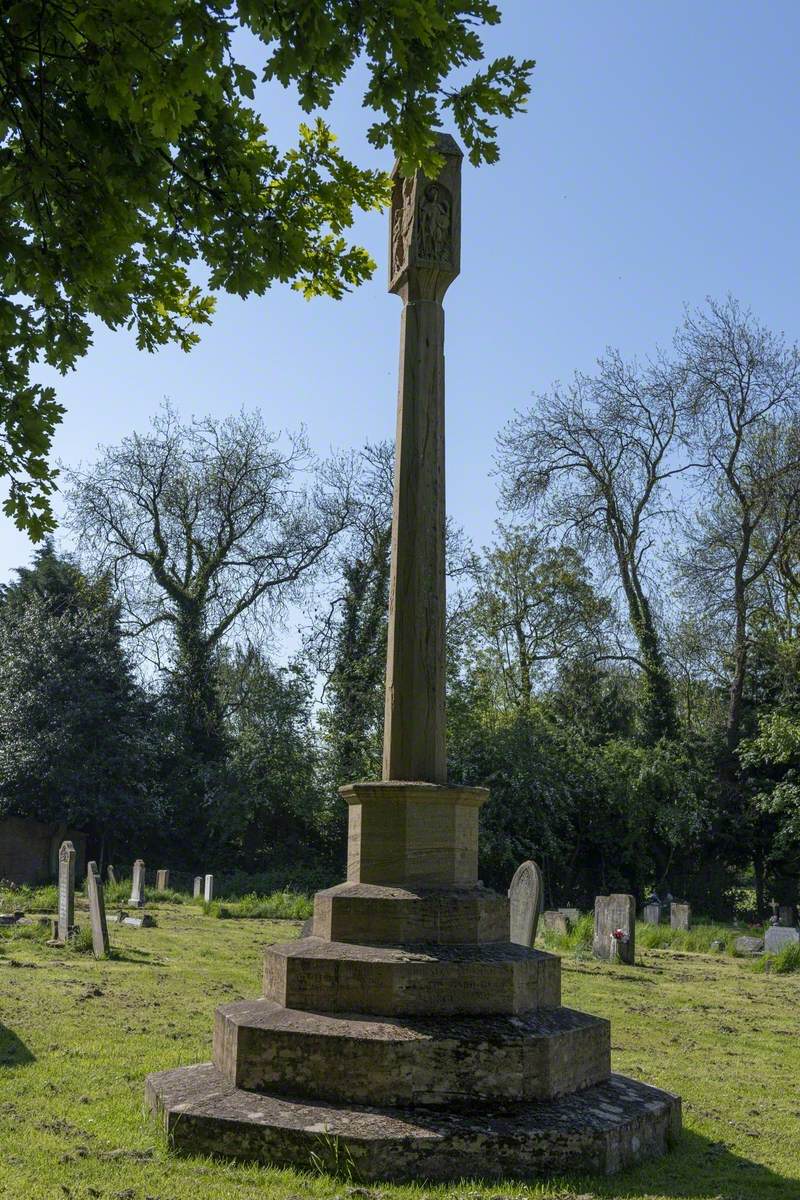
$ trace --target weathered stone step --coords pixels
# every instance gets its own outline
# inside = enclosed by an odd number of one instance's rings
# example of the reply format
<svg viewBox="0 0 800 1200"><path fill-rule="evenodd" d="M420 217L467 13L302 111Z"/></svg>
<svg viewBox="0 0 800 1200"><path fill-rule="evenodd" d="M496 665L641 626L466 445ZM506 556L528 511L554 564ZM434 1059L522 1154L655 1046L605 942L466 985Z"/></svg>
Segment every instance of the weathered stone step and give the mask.
<svg viewBox="0 0 800 1200"><path fill-rule="evenodd" d="M354 883L344 883L317 893L315 897L314 935L327 940L365 944L435 943L447 944L509 941L510 922L508 898L483 888L403 888Z"/></svg>
<svg viewBox="0 0 800 1200"><path fill-rule="evenodd" d="M485 1016L393 1019L330 1015L286 1009L266 999L223 1005L215 1011L214 1064L230 1083L242 1089L323 1100L392 1106L494 1104L551 1099L606 1080L610 1074L610 1029L608 1021L564 1008L533 1011L523 1016Z"/></svg>
<svg viewBox="0 0 800 1200"><path fill-rule="evenodd" d="M334 1013L367 1013L373 1015L518 1014L542 1007L560 1007L560 958L506 942L475 945L366 946L335 942L310 937L265 948L264 996L286 1008Z"/></svg>
<svg viewBox="0 0 800 1200"><path fill-rule="evenodd" d="M298 1101L234 1089L210 1063L152 1074L147 1078L147 1101L161 1115L172 1147L179 1153L225 1156L305 1169L320 1165L332 1171L347 1169L357 1180L440 1181L469 1177L494 1179L556 1173L609 1174L669 1149L680 1133L680 1100L676 1096L618 1075L601 1084L553 1102L532 1102L497 1114L484 1107L467 1111L362 1107Z"/></svg>

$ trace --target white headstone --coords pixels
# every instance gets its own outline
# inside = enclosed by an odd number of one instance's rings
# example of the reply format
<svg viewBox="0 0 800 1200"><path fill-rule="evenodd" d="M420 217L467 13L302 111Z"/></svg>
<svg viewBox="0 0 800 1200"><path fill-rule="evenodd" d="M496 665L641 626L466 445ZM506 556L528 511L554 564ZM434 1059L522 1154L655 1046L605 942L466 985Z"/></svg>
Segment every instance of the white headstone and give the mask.
<svg viewBox="0 0 800 1200"><path fill-rule="evenodd" d="M145 900L145 862L140 859L135 861L133 867L131 895L129 901L130 906L143 907Z"/></svg>
<svg viewBox="0 0 800 1200"><path fill-rule="evenodd" d="M508 893L510 901L510 942L532 948L536 937L538 921L543 899L543 882L541 870L535 862L527 861L522 863L513 876Z"/></svg>
<svg viewBox="0 0 800 1200"><path fill-rule="evenodd" d="M207 874L204 878L204 900L207 904L213 900L214 884L214 878L212 874Z"/></svg>

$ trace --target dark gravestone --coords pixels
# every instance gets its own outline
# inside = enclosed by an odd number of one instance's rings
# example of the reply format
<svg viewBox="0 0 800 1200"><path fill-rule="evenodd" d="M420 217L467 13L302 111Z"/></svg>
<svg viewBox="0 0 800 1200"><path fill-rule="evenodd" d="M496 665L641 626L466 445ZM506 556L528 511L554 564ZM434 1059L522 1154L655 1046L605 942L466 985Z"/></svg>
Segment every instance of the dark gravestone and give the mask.
<svg viewBox="0 0 800 1200"><path fill-rule="evenodd" d="M784 946L800 944L800 930L786 926L770 926L766 931L764 940L766 952L772 954L778 953Z"/></svg>
<svg viewBox="0 0 800 1200"><path fill-rule="evenodd" d="M598 896L595 901L594 920L593 952L597 958L633 965L635 957L635 898L630 894L612 894L608 896Z"/></svg>
<svg viewBox="0 0 800 1200"><path fill-rule="evenodd" d="M661 920L661 904L659 902L645 904L643 911L643 919L644 923L654 925L659 925Z"/></svg>
<svg viewBox="0 0 800 1200"><path fill-rule="evenodd" d="M684 931L688 931L690 927L691 915L691 907L688 903L676 902L672 902L670 908L670 924L673 929Z"/></svg>
<svg viewBox="0 0 800 1200"><path fill-rule="evenodd" d="M792 928L795 926L795 914L793 905L780 905L778 909L778 926Z"/></svg>
<svg viewBox="0 0 800 1200"><path fill-rule="evenodd" d="M103 885L101 881L99 871L95 862L90 862L87 866L87 887L93 948L93 953L97 959L106 956L109 951L109 941L105 910Z"/></svg>
<svg viewBox="0 0 800 1200"><path fill-rule="evenodd" d="M515 871L508 893L510 904L510 942L533 948L535 941L543 894L543 883L541 870L534 861L526 861Z"/></svg>
<svg viewBox="0 0 800 1200"><path fill-rule="evenodd" d="M64 841L61 846L59 854L58 935L58 940L66 942L71 935L74 925L75 860L77 856L72 841Z"/></svg>

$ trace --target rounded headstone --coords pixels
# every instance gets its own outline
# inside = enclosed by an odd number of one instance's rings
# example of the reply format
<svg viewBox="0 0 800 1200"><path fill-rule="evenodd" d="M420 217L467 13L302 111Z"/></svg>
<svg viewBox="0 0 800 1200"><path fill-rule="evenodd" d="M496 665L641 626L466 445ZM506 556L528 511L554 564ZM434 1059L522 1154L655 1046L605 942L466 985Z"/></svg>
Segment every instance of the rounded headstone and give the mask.
<svg viewBox="0 0 800 1200"><path fill-rule="evenodd" d="M521 864L514 875L508 893L510 901L510 939L512 943L532 947L536 937L539 914L541 909L543 892L543 880L541 870L535 862L529 860Z"/></svg>

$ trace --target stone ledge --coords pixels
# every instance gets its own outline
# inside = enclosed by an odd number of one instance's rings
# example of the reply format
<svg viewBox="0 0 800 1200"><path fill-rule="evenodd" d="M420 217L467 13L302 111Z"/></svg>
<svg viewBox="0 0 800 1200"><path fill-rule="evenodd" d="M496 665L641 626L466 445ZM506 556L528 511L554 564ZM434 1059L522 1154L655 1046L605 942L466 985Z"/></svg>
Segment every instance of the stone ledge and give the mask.
<svg viewBox="0 0 800 1200"><path fill-rule="evenodd" d="M367 1013L376 1015L517 1014L540 1008L560 1007L560 958L506 942L475 945L443 945L367 946L325 941L314 936L265 948L264 996L286 1008L327 1013Z"/></svg>
<svg viewBox="0 0 800 1200"><path fill-rule="evenodd" d="M508 898L483 888L415 888L387 887L358 883L344 883L317 893L315 897L314 920L314 935L327 940L363 944L441 943L445 944L508 941L510 926Z"/></svg>
<svg viewBox="0 0 800 1200"><path fill-rule="evenodd" d="M248 1090L329 1101L398 1106L464 1106L477 1103L505 1104L551 1099L606 1080L610 1074L610 1029L608 1021L563 1008L537 1011L522 1016L411 1018L390 1020L351 1016L339 1017L287 1009L265 999L224 1005L215 1010L214 1064L231 1085Z"/></svg>
<svg viewBox="0 0 800 1200"><path fill-rule="evenodd" d="M243 1091L230 1086L210 1063L149 1075L146 1085L147 1102L162 1118L171 1147L178 1153L222 1156L302 1169L319 1163L334 1172L346 1164L358 1180L443 1181L472 1177L494 1179L565 1173L610 1174L665 1151L676 1142L680 1132L680 1098L616 1074L606 1082L555 1102L524 1104L512 1112L493 1113L483 1107L479 1113L313 1104Z"/></svg>

